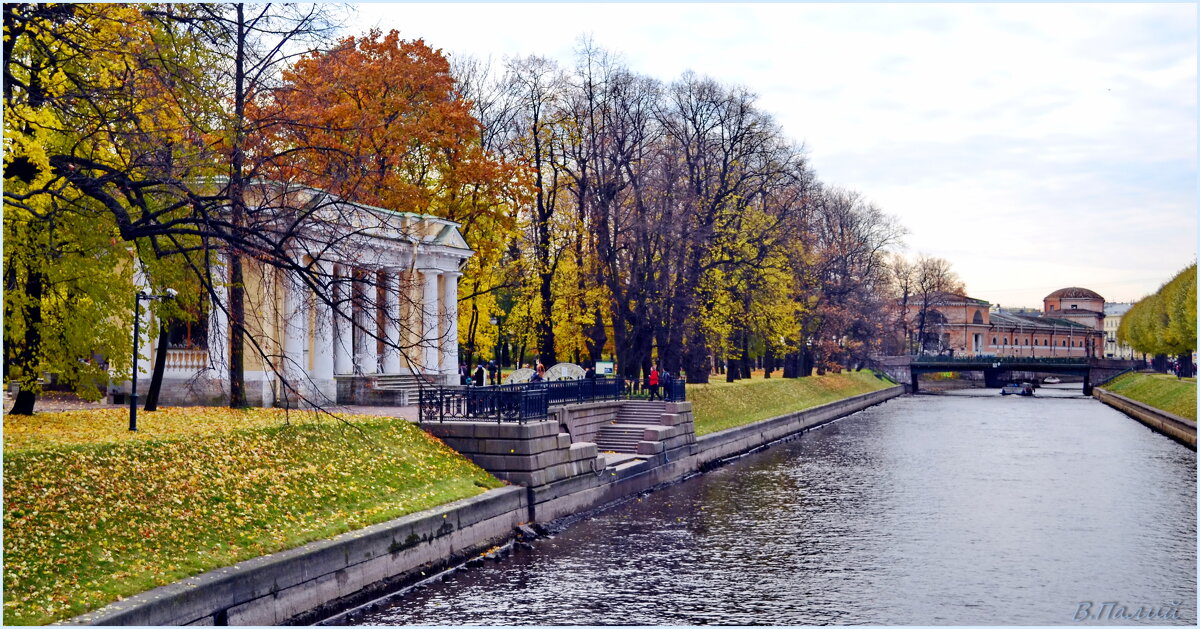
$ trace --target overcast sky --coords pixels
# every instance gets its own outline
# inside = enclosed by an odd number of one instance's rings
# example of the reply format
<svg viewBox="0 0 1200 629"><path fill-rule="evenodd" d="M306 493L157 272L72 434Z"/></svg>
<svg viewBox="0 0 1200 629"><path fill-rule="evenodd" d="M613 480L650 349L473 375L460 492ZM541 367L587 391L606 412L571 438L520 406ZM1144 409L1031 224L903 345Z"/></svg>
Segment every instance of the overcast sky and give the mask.
<svg viewBox="0 0 1200 629"><path fill-rule="evenodd" d="M347 31L355 34L374 26L424 41L452 56L503 58L538 54L572 65L573 51L581 34L621 56L632 70L670 82L687 70L752 89L790 137L806 146L811 164L823 182L859 191L908 228L907 251L947 258L965 282L971 296L1007 306L1041 306L1043 296L1059 287L1080 286L1095 290L1111 301L1130 301L1150 293L1195 258L1197 239L1197 6L1190 4L655 4L411 4L363 3Z"/></svg>

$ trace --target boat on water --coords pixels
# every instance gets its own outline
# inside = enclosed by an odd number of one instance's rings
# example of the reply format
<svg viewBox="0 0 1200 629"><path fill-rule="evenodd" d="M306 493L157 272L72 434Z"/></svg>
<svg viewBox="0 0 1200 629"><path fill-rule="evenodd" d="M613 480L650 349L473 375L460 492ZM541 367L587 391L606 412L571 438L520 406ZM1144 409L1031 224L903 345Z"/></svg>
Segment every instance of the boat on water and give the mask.
<svg viewBox="0 0 1200 629"><path fill-rule="evenodd" d="M1032 383L1023 382L1021 383L1011 383L1005 384L1001 390L1001 395L1009 395L1032 396L1034 395Z"/></svg>
<svg viewBox="0 0 1200 629"><path fill-rule="evenodd" d="M1057 384L1061 382L1061 379L1052 376L1044 378L1043 383L1046 384Z"/></svg>

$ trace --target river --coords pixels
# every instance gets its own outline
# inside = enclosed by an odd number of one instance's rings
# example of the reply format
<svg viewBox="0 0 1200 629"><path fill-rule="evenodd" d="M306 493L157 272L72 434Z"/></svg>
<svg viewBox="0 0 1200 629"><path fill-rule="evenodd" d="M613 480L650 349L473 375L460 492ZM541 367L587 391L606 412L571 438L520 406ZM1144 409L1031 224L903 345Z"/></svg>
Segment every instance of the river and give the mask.
<svg viewBox="0 0 1200 629"><path fill-rule="evenodd" d="M360 624L408 625L999 624L1196 624L1196 453L1062 384L1033 398L1001 397L993 389L897 398L713 471L592 515L506 559L449 573L441 580L362 609L348 620ZM1130 619L1139 610L1160 614L1155 620Z"/></svg>

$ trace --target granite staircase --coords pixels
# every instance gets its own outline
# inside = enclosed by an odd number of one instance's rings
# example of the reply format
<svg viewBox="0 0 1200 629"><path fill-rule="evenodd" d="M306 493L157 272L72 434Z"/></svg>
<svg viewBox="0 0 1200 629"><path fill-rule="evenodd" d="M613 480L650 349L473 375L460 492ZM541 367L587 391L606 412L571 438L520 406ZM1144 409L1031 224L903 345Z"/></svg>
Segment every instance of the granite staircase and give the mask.
<svg viewBox="0 0 1200 629"><path fill-rule="evenodd" d="M394 391L402 394L403 405L408 406L418 405L420 388L434 386L427 376L419 374L384 374L375 376L373 388L377 391Z"/></svg>
<svg viewBox="0 0 1200 629"><path fill-rule="evenodd" d="M661 426L666 403L659 401L624 401L614 422L600 428L595 438L595 442L599 451L632 454L639 454L639 445L645 438L645 430L647 426Z"/></svg>

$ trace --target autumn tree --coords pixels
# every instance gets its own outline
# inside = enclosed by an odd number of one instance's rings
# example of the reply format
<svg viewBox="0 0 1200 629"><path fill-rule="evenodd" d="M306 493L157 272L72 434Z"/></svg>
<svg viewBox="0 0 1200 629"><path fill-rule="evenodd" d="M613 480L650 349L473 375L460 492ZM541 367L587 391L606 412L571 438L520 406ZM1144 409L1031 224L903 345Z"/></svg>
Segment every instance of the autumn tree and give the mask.
<svg viewBox="0 0 1200 629"><path fill-rule="evenodd" d="M1140 300L1123 316L1117 332L1118 339L1138 351L1150 354L1176 356L1181 366L1181 372L1189 376L1195 371L1190 358L1196 347L1196 265L1192 264L1163 285L1157 292Z"/></svg>
<svg viewBox="0 0 1200 629"><path fill-rule="evenodd" d="M882 328L880 317L884 310L882 300L885 277L885 255L889 247L898 244L904 228L857 192L828 186L817 197L811 220L813 257L811 273L816 285L808 300L811 314L806 323L806 346L812 348L814 363L820 374L826 369L861 361L879 338Z"/></svg>
<svg viewBox="0 0 1200 629"><path fill-rule="evenodd" d="M127 376L132 345L129 333L135 272L146 286L173 267L160 262L158 232L143 227L157 218L175 219L181 210L168 195L145 180L192 177L204 171L196 158L197 139L180 122L208 111L196 93L168 94L167 86L176 83L198 84L196 68L188 63L204 56L199 42L148 16L140 7L124 5L45 5L11 4L4 8L5 137L4 188L6 377L21 384L13 413L32 413L42 373L50 372L88 398L98 396L108 377ZM193 246L194 234L175 233L176 246Z"/></svg>

